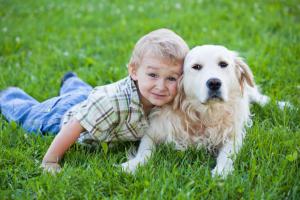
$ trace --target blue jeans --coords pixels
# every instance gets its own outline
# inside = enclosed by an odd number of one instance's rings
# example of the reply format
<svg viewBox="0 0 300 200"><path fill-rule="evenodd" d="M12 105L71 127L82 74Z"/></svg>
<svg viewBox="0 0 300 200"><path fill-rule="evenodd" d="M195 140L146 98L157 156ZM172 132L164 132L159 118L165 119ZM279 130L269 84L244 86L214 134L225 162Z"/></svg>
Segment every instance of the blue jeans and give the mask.
<svg viewBox="0 0 300 200"><path fill-rule="evenodd" d="M0 109L3 116L9 121L14 121L19 124L27 131L31 133L43 133L56 134L60 131L61 120L66 111L75 105L85 100L89 94L92 89L92 87L81 80L77 77L71 77L65 81L60 90L59 96L52 98L40 103L32 97L19 88L13 87L7 89L3 91L0 95Z"/></svg>

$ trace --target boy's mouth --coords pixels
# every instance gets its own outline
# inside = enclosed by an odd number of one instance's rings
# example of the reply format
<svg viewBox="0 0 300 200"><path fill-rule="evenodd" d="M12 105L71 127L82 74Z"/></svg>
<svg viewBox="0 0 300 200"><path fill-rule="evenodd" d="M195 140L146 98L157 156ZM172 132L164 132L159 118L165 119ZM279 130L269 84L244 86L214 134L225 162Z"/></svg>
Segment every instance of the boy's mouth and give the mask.
<svg viewBox="0 0 300 200"><path fill-rule="evenodd" d="M164 98L168 95L164 94L161 94L153 93L152 94L154 97L159 99Z"/></svg>

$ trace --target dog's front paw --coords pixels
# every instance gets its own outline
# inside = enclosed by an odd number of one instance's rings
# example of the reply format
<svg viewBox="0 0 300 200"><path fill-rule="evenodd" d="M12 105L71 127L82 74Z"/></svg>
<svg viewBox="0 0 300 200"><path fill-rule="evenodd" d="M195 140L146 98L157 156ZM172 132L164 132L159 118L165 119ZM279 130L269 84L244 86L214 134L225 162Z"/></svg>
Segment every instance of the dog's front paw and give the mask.
<svg viewBox="0 0 300 200"><path fill-rule="evenodd" d="M127 173L134 173L137 167L137 166L134 161L133 163L131 160L129 161L128 161L124 163L121 164L122 171L126 172Z"/></svg>
<svg viewBox="0 0 300 200"><path fill-rule="evenodd" d="M215 168L211 171L213 177L220 176L223 178L226 178L233 170L234 169L232 164L228 164L221 166L217 164Z"/></svg>

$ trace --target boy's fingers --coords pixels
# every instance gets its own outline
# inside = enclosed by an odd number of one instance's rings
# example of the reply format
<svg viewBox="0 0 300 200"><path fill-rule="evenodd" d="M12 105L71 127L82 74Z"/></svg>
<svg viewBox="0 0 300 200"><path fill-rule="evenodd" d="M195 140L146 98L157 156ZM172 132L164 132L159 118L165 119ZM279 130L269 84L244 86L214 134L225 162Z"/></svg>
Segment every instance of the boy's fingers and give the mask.
<svg viewBox="0 0 300 200"><path fill-rule="evenodd" d="M52 174L55 174L60 172L61 170L61 168L59 164L57 163L42 163L41 167L42 167L44 172L48 172Z"/></svg>

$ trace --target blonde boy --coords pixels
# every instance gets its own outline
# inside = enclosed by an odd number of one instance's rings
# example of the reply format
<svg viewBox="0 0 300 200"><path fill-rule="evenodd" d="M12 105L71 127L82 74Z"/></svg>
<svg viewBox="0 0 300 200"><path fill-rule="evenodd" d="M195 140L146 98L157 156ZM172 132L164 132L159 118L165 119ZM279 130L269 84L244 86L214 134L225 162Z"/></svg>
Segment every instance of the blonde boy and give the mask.
<svg viewBox="0 0 300 200"><path fill-rule="evenodd" d="M151 32L140 39L135 46L128 67L129 76L115 83L109 85L97 87L90 93L87 99L68 110L63 119L61 128L58 134L53 141L43 159L42 166L46 171L55 171L60 169L59 162L70 146L78 140L82 142L101 141L109 142L114 141L135 141L140 139L148 125L147 117L153 107L158 106L162 106L171 102L175 97L177 90L177 81L182 73L182 67L184 58L189 49L187 45L182 38L170 30L166 29L160 29L155 31Z"/></svg>

